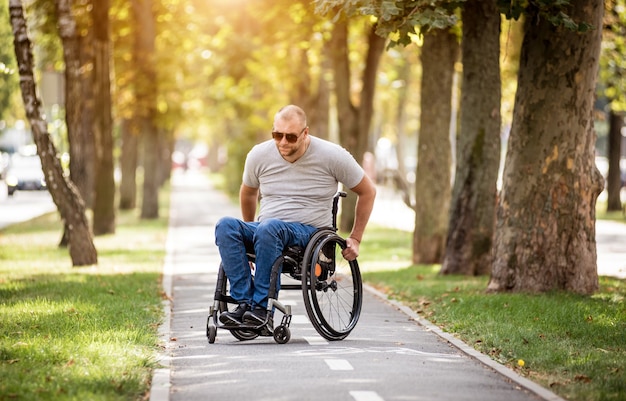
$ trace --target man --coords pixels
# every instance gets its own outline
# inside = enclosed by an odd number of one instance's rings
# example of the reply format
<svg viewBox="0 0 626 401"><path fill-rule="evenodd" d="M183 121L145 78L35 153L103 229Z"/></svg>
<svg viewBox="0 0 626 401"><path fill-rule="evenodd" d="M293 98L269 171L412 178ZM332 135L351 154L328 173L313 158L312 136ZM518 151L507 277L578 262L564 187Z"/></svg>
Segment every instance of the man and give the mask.
<svg viewBox="0 0 626 401"><path fill-rule="evenodd" d="M287 105L275 114L271 139L253 147L246 159L240 193L240 203L243 220L225 216L217 223L215 234L225 273L230 283L230 294L240 305L233 311L220 314L220 321L226 325L252 324L260 326L266 319L271 267L286 247L295 245L305 247L310 237L318 228L332 226L331 211L332 199L338 189L338 183L342 183L358 195L354 223L342 256L351 261L358 257L362 236L372 210L376 192L375 186L352 156L340 146L310 135L305 112L296 105ZM245 251L252 251L256 254L254 281ZM255 216L259 198L260 206L257 222Z"/></svg>

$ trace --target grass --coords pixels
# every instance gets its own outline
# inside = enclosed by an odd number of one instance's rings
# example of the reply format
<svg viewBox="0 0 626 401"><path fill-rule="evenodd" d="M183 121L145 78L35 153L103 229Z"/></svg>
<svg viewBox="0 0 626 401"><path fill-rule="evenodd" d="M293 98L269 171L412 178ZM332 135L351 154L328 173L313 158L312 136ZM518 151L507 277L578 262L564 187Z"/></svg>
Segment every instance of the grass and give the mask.
<svg viewBox="0 0 626 401"><path fill-rule="evenodd" d="M149 221L140 221L136 211L118 213L116 234L95 237L99 260L98 267L73 268L68 250L58 248L62 227L56 212L25 223L12 226L0 232L0 385L0 400L143 400L149 388L152 370L156 367L156 352L158 344L157 328L162 315L160 275L165 255L165 242L167 231L167 217ZM168 200L164 198L161 215L167 216Z"/></svg>
<svg viewBox="0 0 626 401"><path fill-rule="evenodd" d="M573 401L610 400L626 400L626 308L624 301L626 294L626 281L605 277L600 277L600 289L595 295L588 297L558 292L538 295L522 294L485 294L488 277L438 276L440 265L426 265L410 266L410 254L405 260L404 268L382 270L370 269L388 259L390 255L404 255L405 250L411 248L411 233L369 226L358 263L364 267L364 281L407 305L422 316L481 352L563 397ZM380 236L385 239L383 245L372 239ZM377 253L382 247L384 256L380 258Z"/></svg>
<svg viewBox="0 0 626 401"><path fill-rule="evenodd" d="M607 202L604 200L598 200L596 207L596 218L599 220L608 220L622 223L626 224L626 211L607 211Z"/></svg>

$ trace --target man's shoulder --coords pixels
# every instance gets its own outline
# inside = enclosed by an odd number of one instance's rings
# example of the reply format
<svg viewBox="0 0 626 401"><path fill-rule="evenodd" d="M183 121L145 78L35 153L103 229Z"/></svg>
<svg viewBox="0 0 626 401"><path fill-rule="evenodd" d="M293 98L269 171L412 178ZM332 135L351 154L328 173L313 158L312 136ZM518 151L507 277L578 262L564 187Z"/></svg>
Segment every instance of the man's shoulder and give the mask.
<svg viewBox="0 0 626 401"><path fill-rule="evenodd" d="M266 157L271 154L271 151L276 148L273 140L269 140L257 144L252 147L248 153L248 158L253 157L257 157L261 156Z"/></svg>
<svg viewBox="0 0 626 401"><path fill-rule="evenodd" d="M340 145L329 140L321 138L315 136L311 136L311 140L315 147L325 150L331 149L338 150L342 149L344 148Z"/></svg>
<svg viewBox="0 0 626 401"><path fill-rule="evenodd" d="M255 151L265 151L269 148L275 147L274 142L276 142L272 139L271 139L259 143L253 146L250 152Z"/></svg>

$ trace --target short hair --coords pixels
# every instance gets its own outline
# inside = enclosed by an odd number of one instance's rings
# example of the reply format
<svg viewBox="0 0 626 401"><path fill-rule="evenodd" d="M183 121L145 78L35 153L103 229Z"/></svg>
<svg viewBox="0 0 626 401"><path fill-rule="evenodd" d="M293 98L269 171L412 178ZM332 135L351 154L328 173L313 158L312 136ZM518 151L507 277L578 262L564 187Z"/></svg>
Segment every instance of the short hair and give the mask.
<svg viewBox="0 0 626 401"><path fill-rule="evenodd" d="M275 121L280 119L281 120L291 121L296 119L303 123L303 127L307 125L307 119L306 114L303 109L295 105L286 105L279 110L276 114L274 118Z"/></svg>

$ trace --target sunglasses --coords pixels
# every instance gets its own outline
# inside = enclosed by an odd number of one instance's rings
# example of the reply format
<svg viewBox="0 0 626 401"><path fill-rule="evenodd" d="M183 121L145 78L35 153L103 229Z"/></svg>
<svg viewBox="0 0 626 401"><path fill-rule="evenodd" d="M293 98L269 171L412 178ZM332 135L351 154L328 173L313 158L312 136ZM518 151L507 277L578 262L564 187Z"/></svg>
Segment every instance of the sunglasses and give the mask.
<svg viewBox="0 0 626 401"><path fill-rule="evenodd" d="M289 133L284 133L273 131L272 132L272 138L276 141L278 142L283 141L282 140L284 136L288 143L295 143L307 127L304 127L299 134Z"/></svg>

